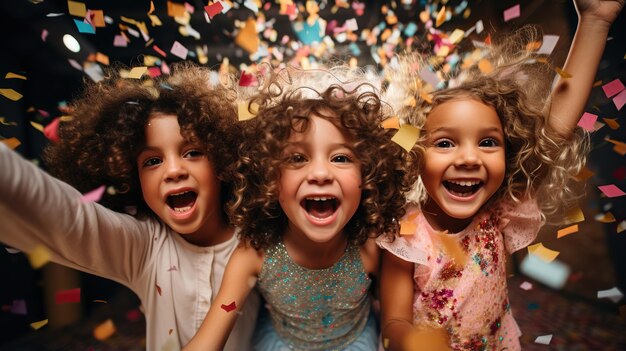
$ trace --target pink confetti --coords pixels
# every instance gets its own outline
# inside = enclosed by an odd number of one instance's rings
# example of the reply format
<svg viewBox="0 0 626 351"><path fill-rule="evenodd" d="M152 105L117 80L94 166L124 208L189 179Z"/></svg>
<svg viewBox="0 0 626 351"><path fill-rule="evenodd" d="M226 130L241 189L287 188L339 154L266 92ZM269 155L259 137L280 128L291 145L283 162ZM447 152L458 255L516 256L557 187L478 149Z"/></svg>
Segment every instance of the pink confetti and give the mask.
<svg viewBox="0 0 626 351"><path fill-rule="evenodd" d="M504 21L507 22L512 19L517 18L520 16L520 5L518 4L504 11Z"/></svg>
<svg viewBox="0 0 626 351"><path fill-rule="evenodd" d="M16 314L23 315L27 315L27 309L25 300L13 300L10 310L11 313Z"/></svg>
<svg viewBox="0 0 626 351"><path fill-rule="evenodd" d="M167 57L167 54L161 49L156 45L153 45L153 50L154 50L158 53L164 57Z"/></svg>
<svg viewBox="0 0 626 351"><path fill-rule="evenodd" d="M622 90L618 95L613 98L613 101L618 111L623 107L626 102L626 90Z"/></svg>
<svg viewBox="0 0 626 351"><path fill-rule="evenodd" d="M125 37L121 35L116 35L114 38L113 46L118 47L126 47L127 45L127 41Z"/></svg>
<svg viewBox="0 0 626 351"><path fill-rule="evenodd" d="M532 283L525 281L520 285L520 288L526 291L531 290L533 287Z"/></svg>
<svg viewBox="0 0 626 351"><path fill-rule="evenodd" d="M46 29L43 29L41 33L41 38L43 42L46 42L47 37L49 33Z"/></svg>
<svg viewBox="0 0 626 351"><path fill-rule="evenodd" d="M84 203L95 202L99 201L103 194L105 190L105 186L103 185L87 193L83 194L82 198L81 196L81 201Z"/></svg>
<svg viewBox="0 0 626 351"><path fill-rule="evenodd" d="M159 67L149 67L148 69L148 73L151 78L155 78L161 75L161 71Z"/></svg>
<svg viewBox="0 0 626 351"><path fill-rule="evenodd" d="M615 95L626 89L620 79L616 79L602 86L602 88L608 99Z"/></svg>
<svg viewBox="0 0 626 351"><path fill-rule="evenodd" d="M172 54L184 60L187 58L187 53L188 55L189 50L180 43L177 41L175 41L170 51Z"/></svg>
<svg viewBox="0 0 626 351"><path fill-rule="evenodd" d="M594 125L597 120L598 116L587 112L585 112L580 119L577 125L586 130L590 132L595 130Z"/></svg>
<svg viewBox="0 0 626 351"><path fill-rule="evenodd" d="M80 288L76 288L74 289L64 290L56 292L55 297L55 303L58 304L69 303L73 303L80 302L80 293L81 289Z"/></svg>
<svg viewBox="0 0 626 351"><path fill-rule="evenodd" d="M207 6L205 6L205 10L211 19L216 15L220 13L223 9L221 2L220 3L219 1Z"/></svg>
<svg viewBox="0 0 626 351"><path fill-rule="evenodd" d="M619 197L625 195L626 193L625 193L615 185L612 184L608 185L598 186L598 190L599 188L608 198Z"/></svg>
<svg viewBox="0 0 626 351"><path fill-rule="evenodd" d="M59 143L60 139L58 135L58 129L60 121L60 118L57 117L47 125L44 128L43 134L51 141L55 143Z"/></svg>

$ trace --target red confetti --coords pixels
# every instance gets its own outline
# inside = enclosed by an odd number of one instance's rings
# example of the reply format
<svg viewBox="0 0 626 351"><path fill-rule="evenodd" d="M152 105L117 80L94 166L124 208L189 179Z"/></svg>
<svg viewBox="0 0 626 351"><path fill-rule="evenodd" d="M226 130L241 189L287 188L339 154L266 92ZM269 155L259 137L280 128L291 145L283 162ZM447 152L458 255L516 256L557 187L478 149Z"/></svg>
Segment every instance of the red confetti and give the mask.
<svg viewBox="0 0 626 351"><path fill-rule="evenodd" d="M131 322L135 322L141 319L141 313L138 309L134 309L129 311L126 314L126 319Z"/></svg>
<svg viewBox="0 0 626 351"><path fill-rule="evenodd" d="M60 117L59 119L58 117L51 121L48 125L47 124L44 128L43 134L51 141L57 144L60 140L58 134L58 129L60 121Z"/></svg>
<svg viewBox="0 0 626 351"><path fill-rule="evenodd" d="M152 47L154 51L155 51L164 57L167 57L167 54L161 49L156 45L152 45L154 46Z"/></svg>
<svg viewBox="0 0 626 351"><path fill-rule="evenodd" d="M239 86L255 86L257 82L255 76L252 74L248 74L244 71L242 71L239 83Z"/></svg>
<svg viewBox="0 0 626 351"><path fill-rule="evenodd" d="M227 312L230 312L236 309L237 307L235 301L234 301L227 305L222 304L221 307L221 308Z"/></svg>
<svg viewBox="0 0 626 351"><path fill-rule="evenodd" d="M206 6L205 5L205 10L209 16L210 20L211 19L216 15L220 13L223 9L221 2L214 2L216 3Z"/></svg>
<svg viewBox="0 0 626 351"><path fill-rule="evenodd" d="M615 179L620 180L624 180L624 179L626 176L626 167L622 166L621 166L612 173L612 175Z"/></svg>
<svg viewBox="0 0 626 351"><path fill-rule="evenodd" d="M80 293L81 289L79 288L74 288L76 289L71 289L67 290L59 291L55 294L55 303L59 304L68 303L73 303L80 302Z"/></svg>

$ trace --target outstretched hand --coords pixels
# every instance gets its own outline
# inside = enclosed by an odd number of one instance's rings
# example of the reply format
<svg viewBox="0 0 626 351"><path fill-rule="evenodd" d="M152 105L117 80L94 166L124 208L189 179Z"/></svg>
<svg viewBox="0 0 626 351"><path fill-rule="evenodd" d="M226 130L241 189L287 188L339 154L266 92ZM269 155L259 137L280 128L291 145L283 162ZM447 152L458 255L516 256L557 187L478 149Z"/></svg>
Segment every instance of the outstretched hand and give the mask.
<svg viewBox="0 0 626 351"><path fill-rule="evenodd" d="M625 0L574 0L574 4L578 13L580 20L595 20L604 21L609 26L613 23L624 6Z"/></svg>

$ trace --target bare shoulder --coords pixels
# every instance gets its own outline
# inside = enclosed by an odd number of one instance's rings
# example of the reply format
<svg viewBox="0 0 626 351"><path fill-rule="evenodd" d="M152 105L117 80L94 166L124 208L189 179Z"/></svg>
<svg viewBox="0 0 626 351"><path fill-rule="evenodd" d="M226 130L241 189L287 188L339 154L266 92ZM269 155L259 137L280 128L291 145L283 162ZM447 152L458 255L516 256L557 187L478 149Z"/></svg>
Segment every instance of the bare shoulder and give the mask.
<svg viewBox="0 0 626 351"><path fill-rule="evenodd" d="M264 254L262 250L258 250L253 247L252 246L242 242L237 247L234 251L229 262L242 268L248 270L253 274L258 275L260 272L262 264L264 258Z"/></svg>
<svg viewBox="0 0 626 351"><path fill-rule="evenodd" d="M380 249L376 243L376 239L370 237L360 248L360 254L366 273L376 276L378 275L379 266L380 262Z"/></svg>

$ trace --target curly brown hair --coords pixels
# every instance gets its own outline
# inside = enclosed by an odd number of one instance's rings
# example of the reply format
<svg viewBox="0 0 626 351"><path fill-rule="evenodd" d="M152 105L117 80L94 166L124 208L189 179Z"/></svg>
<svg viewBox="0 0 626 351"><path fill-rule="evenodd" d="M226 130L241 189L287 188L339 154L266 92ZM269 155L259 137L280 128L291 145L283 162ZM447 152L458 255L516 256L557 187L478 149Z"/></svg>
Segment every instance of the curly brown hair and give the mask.
<svg viewBox="0 0 626 351"><path fill-rule="evenodd" d="M574 184L575 177L584 166L589 148L589 137L580 129L567 139L555 132L548 124L547 106L549 106L550 84L553 71L547 61L531 50L526 49L528 44L536 41L540 34L535 27L526 26L505 37L481 54L474 52L468 56L461 71L452 73L441 83L449 86L444 89L437 90L419 77L416 67L425 67L429 59L413 55L406 55L400 59L400 64L388 73L392 80L385 97L396 107L403 119L422 129L430 111L435 107L453 99L474 99L492 107L496 110L504 129L506 166L505 181L489 203L504 199L516 202L527 196L538 198L543 215L555 214L559 209L569 209L581 195L580 188ZM421 187L414 197L423 203L427 195ZM407 95L414 100L411 104L402 104ZM419 144L425 140L423 132ZM423 152L423 147L418 147L419 152Z"/></svg>
<svg viewBox="0 0 626 351"><path fill-rule="evenodd" d="M287 226L288 220L278 201L280 174L285 162L283 151L291 134L306 131L313 117L319 117L329 121L344 133L361 166L362 184L362 196L358 209L344 228L350 243L361 245L370 237L375 237L384 233L397 233L399 228L398 219L403 215L406 201L404 193L409 190L416 179L417 153L408 153L390 140L395 131L381 128L380 124L386 116L383 112L383 105L371 86L365 83L353 85L355 89L345 90L346 84L334 84L319 92L309 87L285 90L276 78L270 85L278 90L267 89L252 98L249 106L258 105L257 117L244 123L244 140L240 147L240 155L234 178L234 199L229 205L232 222L241 228L240 237L258 250L280 242ZM317 96L308 98L312 93Z"/></svg>
<svg viewBox="0 0 626 351"><path fill-rule="evenodd" d="M228 166L234 163L241 129L237 123L235 103L236 91L227 83L212 83L216 77L210 70L190 63L181 63L172 67L172 75L161 76L153 80L146 76L142 80L122 78L119 72L124 71L117 68L107 71L107 78L97 83L87 84L82 95L72 103L73 117L69 122L61 123L59 133L61 142L49 145L44 151L44 158L52 174L84 192L104 184L115 190L105 193L100 203L118 212L126 211L131 206L136 208L138 216L155 216L145 203L139 181L136 159L145 142L145 126L153 114L162 113L176 115L184 138L199 142L204 145L222 185L222 206L226 203L231 194L232 184L226 174Z"/></svg>

